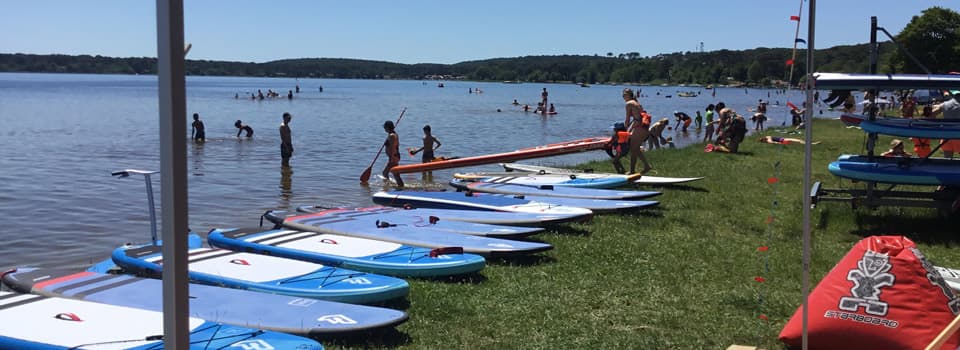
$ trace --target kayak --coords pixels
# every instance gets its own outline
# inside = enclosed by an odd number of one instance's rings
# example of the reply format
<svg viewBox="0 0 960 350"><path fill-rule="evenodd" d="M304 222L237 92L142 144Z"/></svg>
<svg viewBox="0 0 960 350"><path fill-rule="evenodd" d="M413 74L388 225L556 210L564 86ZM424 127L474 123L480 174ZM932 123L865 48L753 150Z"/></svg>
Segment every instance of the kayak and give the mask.
<svg viewBox="0 0 960 350"><path fill-rule="evenodd" d="M534 158L544 157L602 149L609 142L609 137L594 137L522 149L509 152L437 161L426 163L407 164L394 167L389 171L396 174L411 173L463 167Z"/></svg>

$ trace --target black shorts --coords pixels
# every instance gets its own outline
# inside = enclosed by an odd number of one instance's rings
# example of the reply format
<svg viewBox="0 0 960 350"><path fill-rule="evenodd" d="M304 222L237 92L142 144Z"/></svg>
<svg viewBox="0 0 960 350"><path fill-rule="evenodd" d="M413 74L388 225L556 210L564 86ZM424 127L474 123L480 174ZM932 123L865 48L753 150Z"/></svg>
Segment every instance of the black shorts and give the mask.
<svg viewBox="0 0 960 350"><path fill-rule="evenodd" d="M292 155L294 150L292 145L288 144L281 144L281 157L284 158L290 158Z"/></svg>

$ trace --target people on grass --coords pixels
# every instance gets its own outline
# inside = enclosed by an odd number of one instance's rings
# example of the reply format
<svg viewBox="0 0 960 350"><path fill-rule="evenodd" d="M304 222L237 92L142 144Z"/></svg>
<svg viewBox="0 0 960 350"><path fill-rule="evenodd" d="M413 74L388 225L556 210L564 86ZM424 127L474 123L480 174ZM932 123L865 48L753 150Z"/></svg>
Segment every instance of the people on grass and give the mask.
<svg viewBox="0 0 960 350"><path fill-rule="evenodd" d="M758 142L762 143L775 144L789 144L793 143L800 144L805 144L805 140L794 138L788 138L773 136L763 136L758 139ZM819 144L819 141L815 142L810 143L812 144Z"/></svg>
<svg viewBox="0 0 960 350"><path fill-rule="evenodd" d="M960 119L960 90L954 90L949 93L949 98L943 102L933 106L930 115L935 116L942 114L944 119ZM941 148L946 158L953 158L954 153L960 152L960 140L941 140Z"/></svg>
<svg viewBox="0 0 960 350"><path fill-rule="evenodd" d="M881 156L886 157L912 157L912 155L904 151L904 145L902 141L898 139L895 139L890 142L891 147L889 150L881 154Z"/></svg>
<svg viewBox="0 0 960 350"><path fill-rule="evenodd" d="M649 127L650 135L647 140L647 149L659 149L661 146L666 144L666 139L661 135L669 123L669 118L662 118Z"/></svg>
<svg viewBox="0 0 960 350"><path fill-rule="evenodd" d="M631 134L629 151L630 159L630 174L635 173L637 160L640 160L643 164L643 168L640 172L642 175L652 169L644 155L643 144L649 136L650 117L644 110L642 106L637 100L632 89L624 88L622 96L625 102L625 114L624 125Z"/></svg>
<svg viewBox="0 0 960 350"><path fill-rule="evenodd" d="M610 139L604 148L607 154L611 157L612 163L617 173L622 174L626 172L620 160L621 158L629 153L631 135L628 131L624 123L617 122L614 126L614 132Z"/></svg>

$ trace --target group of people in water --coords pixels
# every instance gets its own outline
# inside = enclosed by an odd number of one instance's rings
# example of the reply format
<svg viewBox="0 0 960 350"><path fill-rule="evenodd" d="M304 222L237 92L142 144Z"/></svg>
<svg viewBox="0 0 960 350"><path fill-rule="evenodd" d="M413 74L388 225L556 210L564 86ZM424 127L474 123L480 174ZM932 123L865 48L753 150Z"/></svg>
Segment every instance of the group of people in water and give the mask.
<svg viewBox="0 0 960 350"><path fill-rule="evenodd" d="M282 121L279 130L281 141L281 157L283 166L289 166L289 160L292 156L293 152L293 148L291 136L291 130L289 126L293 115L285 111L282 116ZM191 125L191 138L196 143L206 143L205 129L205 125L200 119L199 113L194 113L192 117L193 121ZM237 119L234 125L237 129L237 133L236 137L240 137L245 133L245 138L252 138L254 133L253 128Z"/></svg>
<svg viewBox="0 0 960 350"><path fill-rule="evenodd" d="M393 121L389 120L384 122L383 127L387 135L384 145L388 156L388 160L382 171L381 175L385 180L389 178L391 169L399 165L401 155L399 145L400 141ZM435 150L443 145L432 133L432 129L430 125L425 125L422 130L424 134L421 148L408 148L408 153L413 156L421 152L421 160L424 164L436 160ZM400 174L393 174L398 187L402 188L405 186Z"/></svg>

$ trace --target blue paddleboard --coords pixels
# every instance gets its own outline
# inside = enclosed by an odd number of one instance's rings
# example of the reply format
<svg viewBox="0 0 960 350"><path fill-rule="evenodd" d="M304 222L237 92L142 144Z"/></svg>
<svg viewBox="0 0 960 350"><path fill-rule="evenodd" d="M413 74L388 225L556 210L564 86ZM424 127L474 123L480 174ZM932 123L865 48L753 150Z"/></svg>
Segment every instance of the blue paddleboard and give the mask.
<svg viewBox="0 0 960 350"><path fill-rule="evenodd" d="M833 174L840 177L857 180L894 184L930 185L944 185L951 186L960 185L960 160L952 160L941 158L931 158L927 159L915 158L885 157L874 157L871 161L867 156L851 155L841 155L837 161L829 163L828 170Z"/></svg>
<svg viewBox="0 0 960 350"><path fill-rule="evenodd" d="M960 120L956 119L941 119L937 120L925 119L893 118L878 118L872 121L868 120L861 121L859 125L866 132L905 137L909 137L939 139L960 139Z"/></svg>
<svg viewBox="0 0 960 350"><path fill-rule="evenodd" d="M69 349L163 349L163 313L155 311L69 299L0 291L0 345L0 349L34 350ZM206 321L195 317L189 317L188 322L190 349L288 349L319 350L324 348L314 340L283 333L259 330Z"/></svg>
<svg viewBox="0 0 960 350"><path fill-rule="evenodd" d="M454 221L490 224L499 227L532 226L547 226L574 220L580 214L567 214L563 215L539 213L515 213L470 210L438 209L405 207L401 205L389 204L391 206L378 206L370 208L380 208L392 210L394 215L412 215L419 218L426 217L435 217L442 221ZM297 212L308 213L314 213L332 208L317 206L302 206L297 208ZM486 235L491 237L506 238L503 232L496 235ZM541 232L539 227L537 231L532 233ZM390 220L390 216L384 216ZM384 209L384 214L388 213ZM396 208L392 206L400 206Z"/></svg>
<svg viewBox="0 0 960 350"><path fill-rule="evenodd" d="M514 195L468 192L407 191L392 191L390 192L379 192L373 195L374 203L383 204L392 203L393 205L410 206L420 208L443 208L473 210L510 212L518 210L529 211L542 210L549 210L559 208L582 208L587 209L594 213L605 213L630 211L657 205L657 201L606 200L557 197Z"/></svg>
<svg viewBox="0 0 960 350"><path fill-rule="evenodd" d="M486 260L482 257L472 254L463 254L459 247L433 249L409 246L391 242L329 234L280 229L264 231L263 229L253 229L221 230L216 229L211 231L207 238L209 244L216 247L238 251L251 252L336 266L349 269L387 275L409 277L438 277L474 273L483 269Z"/></svg>
<svg viewBox="0 0 960 350"><path fill-rule="evenodd" d="M383 222L401 226L414 227L424 229L463 234L503 238L512 238L526 236L541 232L544 228L500 225L463 221L450 220L434 213L411 209L396 208L383 206L373 206L357 208L338 208L354 211L350 216L359 220L368 220L373 227ZM281 224L288 215L285 211L268 211L262 216L275 224ZM523 223L536 224L541 224L553 218L542 215L528 217ZM313 207L297 208L306 212L315 212L319 210Z"/></svg>
<svg viewBox="0 0 960 350"><path fill-rule="evenodd" d="M394 326L406 321L408 317L405 312L385 308L357 305L273 294L261 293L190 283L189 306L191 316L237 326L268 330L307 336L318 336L369 330ZM110 274L62 269L19 268L2 276L3 283L16 291L54 297L75 299L162 312L162 281L123 274Z"/></svg>
<svg viewBox="0 0 960 350"><path fill-rule="evenodd" d="M551 245L545 243L510 240L421 229L415 227L399 226L383 227L371 226L369 220L358 220L352 216L354 210L348 209L328 209L313 213L290 217L283 221L282 226L295 230L325 233L391 242L412 246L432 248L462 247L464 252L486 256L511 256L535 253L552 249Z"/></svg>
<svg viewBox="0 0 960 350"><path fill-rule="evenodd" d="M534 186L507 184L501 184L481 182L474 182L455 179L449 183L454 187L463 190L492 193L555 197L562 197L596 199L623 200L630 200L641 199L656 196L662 192L646 191L617 190L582 188L568 187L547 185L539 186Z"/></svg>
<svg viewBox="0 0 960 350"><path fill-rule="evenodd" d="M632 175L610 174L561 174L510 174L485 176L482 172L478 174L455 174L456 178L472 181L478 181L491 183L512 184L535 186L549 185L558 186L586 188L614 188L629 185L635 180L641 178L640 174Z"/></svg>
<svg viewBox="0 0 960 350"><path fill-rule="evenodd" d="M190 280L197 283L292 296L352 303L371 303L405 296L408 292L408 283L400 279L290 259L257 254L209 248L197 248L188 250L188 273ZM159 277L162 271L162 255L160 246L147 245L118 247L112 254L113 261L124 270Z"/></svg>

